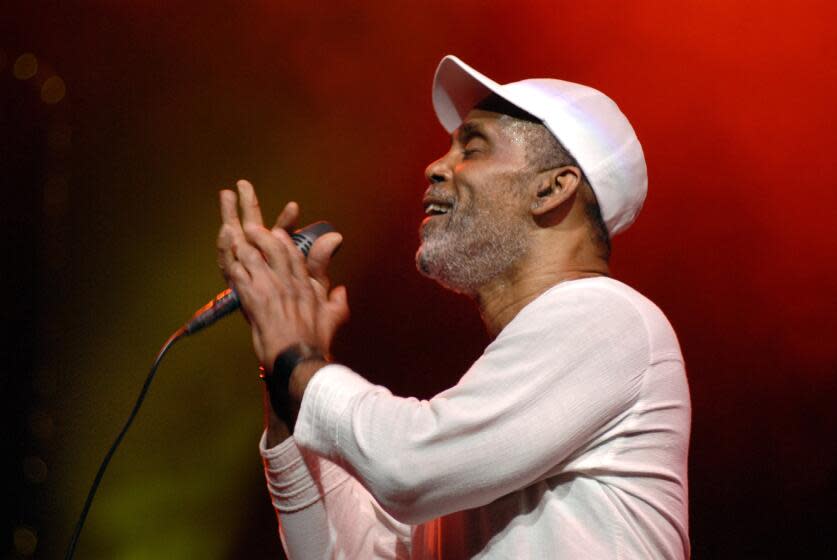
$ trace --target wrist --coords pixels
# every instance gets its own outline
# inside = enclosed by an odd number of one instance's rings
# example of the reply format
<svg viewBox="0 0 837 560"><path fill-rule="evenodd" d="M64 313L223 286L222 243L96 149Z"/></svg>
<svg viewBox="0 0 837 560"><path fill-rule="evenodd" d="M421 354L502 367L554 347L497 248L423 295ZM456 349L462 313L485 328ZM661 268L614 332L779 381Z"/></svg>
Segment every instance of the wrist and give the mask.
<svg viewBox="0 0 837 560"><path fill-rule="evenodd" d="M288 426L274 411L270 401L270 396L266 386L264 392L264 403L266 439L266 448L270 449L281 443L291 436L291 432Z"/></svg>
<svg viewBox="0 0 837 560"><path fill-rule="evenodd" d="M297 344L290 346L279 352L269 371L262 366L260 376L264 382L267 390L269 403L273 413L287 426L288 430L292 433L303 392L308 381L318 369L327 363L322 355L314 349L302 344ZM300 368L304 368L303 375L295 375ZM313 369L305 366L310 363L314 365Z"/></svg>
<svg viewBox="0 0 837 560"><path fill-rule="evenodd" d="M314 375L323 367L329 364L329 361L324 358L311 358L299 363L292 373L291 377L289 381L288 390L291 401L296 405L297 409L301 403L303 396L308 384Z"/></svg>
<svg viewBox="0 0 837 560"><path fill-rule="evenodd" d="M259 368L265 374L260 377L273 375L274 370L280 357L285 353L289 351L297 353L305 359L312 359L316 357L321 357L325 355L316 348L303 342L297 343L282 343L267 351L260 357L261 361Z"/></svg>

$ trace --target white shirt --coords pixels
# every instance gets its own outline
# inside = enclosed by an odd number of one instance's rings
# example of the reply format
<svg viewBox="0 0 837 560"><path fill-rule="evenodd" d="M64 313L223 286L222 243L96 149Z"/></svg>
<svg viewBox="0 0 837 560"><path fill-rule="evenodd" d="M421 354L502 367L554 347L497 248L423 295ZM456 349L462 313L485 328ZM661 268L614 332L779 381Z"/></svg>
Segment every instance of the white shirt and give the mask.
<svg viewBox="0 0 837 560"><path fill-rule="evenodd" d="M616 280L601 277L564 282L551 288L520 311L455 386L428 400L396 397L341 365L327 365L314 375L305 391L294 436L271 450L261 444L269 490L280 521L280 533L289 558L437 558L680 559L689 557L687 478L687 460L690 426L690 402L683 360L675 334L662 312L644 296Z"/></svg>

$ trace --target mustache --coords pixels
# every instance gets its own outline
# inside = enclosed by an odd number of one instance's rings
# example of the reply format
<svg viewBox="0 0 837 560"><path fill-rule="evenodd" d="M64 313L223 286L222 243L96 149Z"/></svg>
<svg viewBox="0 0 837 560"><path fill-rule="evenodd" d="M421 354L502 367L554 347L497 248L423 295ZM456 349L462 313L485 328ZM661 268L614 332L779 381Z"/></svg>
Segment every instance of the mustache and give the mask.
<svg viewBox="0 0 837 560"><path fill-rule="evenodd" d="M444 189L430 187L425 193L424 198L429 199L451 205L452 206L455 204L456 200L451 194Z"/></svg>

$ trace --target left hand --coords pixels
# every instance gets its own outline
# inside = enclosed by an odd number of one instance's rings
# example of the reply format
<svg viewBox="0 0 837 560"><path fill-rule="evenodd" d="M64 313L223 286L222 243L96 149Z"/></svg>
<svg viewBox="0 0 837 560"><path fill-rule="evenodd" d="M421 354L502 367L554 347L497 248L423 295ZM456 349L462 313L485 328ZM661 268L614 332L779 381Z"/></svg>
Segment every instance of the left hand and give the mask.
<svg viewBox="0 0 837 560"><path fill-rule="evenodd" d="M302 344L327 356L337 328L348 319L349 311L345 287L330 289L327 269L331 256L342 241L342 236L335 232L324 235L315 242L310 251L307 264L301 251L296 247L287 231L296 219L298 208L294 203L289 203L278 218L276 227L271 230L265 228L253 186L248 181L237 181L238 197L233 191L225 190L220 192L222 225L218 238L218 263L228 283L239 295L244 313L251 326L255 353L264 367L269 370L280 352L292 344ZM238 200L241 206L241 221L236 206Z"/></svg>

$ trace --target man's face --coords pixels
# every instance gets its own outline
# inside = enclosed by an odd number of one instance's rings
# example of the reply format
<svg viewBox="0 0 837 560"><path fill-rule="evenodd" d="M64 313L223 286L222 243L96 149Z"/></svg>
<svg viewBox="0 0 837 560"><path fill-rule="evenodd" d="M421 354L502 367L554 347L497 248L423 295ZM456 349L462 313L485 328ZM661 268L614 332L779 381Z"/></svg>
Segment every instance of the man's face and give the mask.
<svg viewBox="0 0 837 560"><path fill-rule="evenodd" d="M425 193L424 204L428 216L422 223L420 231L421 243L416 256L417 267L421 273L458 292L473 294L479 288L509 272L527 251L530 219L525 195L527 183L535 176L526 156L526 139L519 122L510 117L493 112L475 109L469 113L462 125L452 135L452 143L449 151L426 168L426 175L431 184Z"/></svg>

